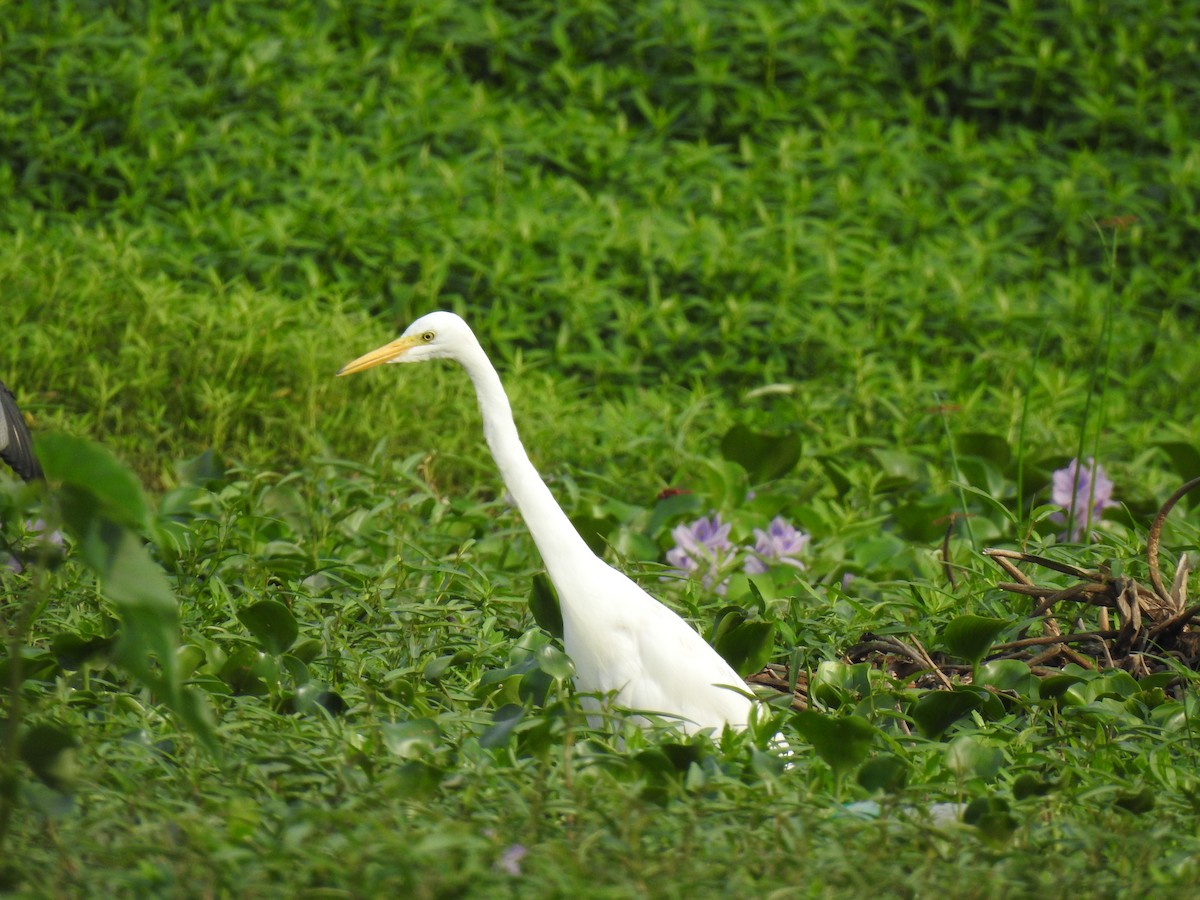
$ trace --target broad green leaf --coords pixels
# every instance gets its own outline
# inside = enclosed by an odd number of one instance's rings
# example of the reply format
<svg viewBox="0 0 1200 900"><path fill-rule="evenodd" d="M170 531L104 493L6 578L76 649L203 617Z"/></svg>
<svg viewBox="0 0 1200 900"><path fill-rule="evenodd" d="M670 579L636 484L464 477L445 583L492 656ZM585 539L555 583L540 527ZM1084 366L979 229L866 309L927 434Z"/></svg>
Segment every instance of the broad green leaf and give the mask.
<svg viewBox="0 0 1200 900"><path fill-rule="evenodd" d="M237 613L238 619L257 640L267 652L277 655L284 653L292 646L299 634L299 628L290 610L283 603L268 599L259 601Z"/></svg>
<svg viewBox="0 0 1200 900"><path fill-rule="evenodd" d="M1128 672L1118 669L1107 671L1092 682L1096 688L1096 696L1111 696L1121 698L1128 698L1134 696L1141 690L1141 686Z"/></svg>
<svg viewBox="0 0 1200 900"><path fill-rule="evenodd" d="M431 682L439 681L452 667L459 666L471 659L471 654L467 651L461 650L451 654L441 655L426 663L422 670L422 677Z"/></svg>
<svg viewBox="0 0 1200 900"><path fill-rule="evenodd" d="M1178 674L1169 670L1150 674L1138 680L1138 686L1144 690L1159 688L1165 688L1180 677Z"/></svg>
<svg viewBox="0 0 1200 900"><path fill-rule="evenodd" d="M981 666L975 676L974 683L981 686L990 686L1003 691L1014 691L1036 698L1038 681L1031 671L1028 664L1021 660L1011 659L1002 659L991 661Z"/></svg>
<svg viewBox="0 0 1200 900"><path fill-rule="evenodd" d="M884 754L870 759L862 765L855 778L861 787L870 792L882 791L890 793L903 789L907 782L910 766L896 755Z"/></svg>
<svg viewBox="0 0 1200 900"><path fill-rule="evenodd" d="M1185 482L1200 475L1200 450L1194 444L1187 442L1175 442L1168 441L1156 443L1158 447L1164 451L1170 459L1173 467L1181 482ZM1189 509L1193 509L1200 501L1200 491L1193 490L1183 498L1183 502Z"/></svg>
<svg viewBox="0 0 1200 900"><path fill-rule="evenodd" d="M1021 800L1029 797L1044 796L1056 788L1055 784L1028 773L1023 773L1014 780L1012 790L1014 798Z"/></svg>
<svg viewBox="0 0 1200 900"><path fill-rule="evenodd" d="M759 484L776 479L790 471L800 459L802 450L800 438L794 434L774 435L758 433L740 425L735 425L726 432L720 443L721 452L725 459L736 463L746 470L752 484Z"/></svg>
<svg viewBox="0 0 1200 900"><path fill-rule="evenodd" d="M537 650L537 663L541 670L555 678L563 681L571 679L575 673L574 665L567 654L555 644L548 644Z"/></svg>
<svg viewBox="0 0 1200 900"><path fill-rule="evenodd" d="M656 502L646 529L647 533L652 536L657 536L666 524L683 517L698 515L704 507L704 502L701 497L689 491L676 492L668 492Z"/></svg>
<svg viewBox="0 0 1200 900"><path fill-rule="evenodd" d="M1062 696L1071 687L1084 681L1081 676L1069 673L1061 673L1041 679L1039 685L1039 693L1042 698L1053 699Z"/></svg>
<svg viewBox="0 0 1200 900"><path fill-rule="evenodd" d="M704 756L703 749L697 744L665 743L661 747L661 749L677 773L687 773L692 766L701 762Z"/></svg>
<svg viewBox="0 0 1200 900"><path fill-rule="evenodd" d="M1114 801L1114 805L1136 815L1140 815L1153 810L1156 804L1155 790L1149 786L1144 786L1136 790L1123 790L1118 793Z"/></svg>
<svg viewBox="0 0 1200 900"><path fill-rule="evenodd" d="M32 727L21 736L19 746L20 757L43 783L57 791L69 792L73 787L79 775L75 757L78 741L71 733L61 726L45 724L40 724Z"/></svg>
<svg viewBox="0 0 1200 900"><path fill-rule="evenodd" d="M298 643L291 647L291 654L306 664L312 663L314 659L321 655L325 652L325 646L322 640L315 638L309 638Z"/></svg>
<svg viewBox="0 0 1200 900"><path fill-rule="evenodd" d="M116 642L116 637L103 637L94 635L86 637L69 633L62 633L54 637L51 642L51 647L57 661L64 669L73 670L79 669L83 664L108 653Z"/></svg>
<svg viewBox="0 0 1200 900"><path fill-rule="evenodd" d="M960 509L959 499L950 495L937 495L916 501L896 504L891 514L904 537L911 541L928 544L942 539L946 532L951 515Z"/></svg>
<svg viewBox="0 0 1200 900"><path fill-rule="evenodd" d="M182 481L202 487L214 487L226 478L226 466L223 460L210 447L197 456L181 463L176 468L177 473Z"/></svg>
<svg viewBox="0 0 1200 900"><path fill-rule="evenodd" d="M802 737L812 744L818 755L839 775L852 769L867 758L878 731L869 721L857 716L835 717L809 710L796 712L793 719Z"/></svg>
<svg viewBox="0 0 1200 900"><path fill-rule="evenodd" d="M549 695L557 680L545 671L539 667L533 667L519 679L517 695L522 702L537 707L545 704Z"/></svg>
<svg viewBox="0 0 1200 900"><path fill-rule="evenodd" d="M436 796L444 774L442 770L422 760L408 760L395 769L393 776L399 795L414 799L431 799Z"/></svg>
<svg viewBox="0 0 1200 900"><path fill-rule="evenodd" d="M723 609L718 613L711 635L711 642L717 651L739 675L745 676L758 671L769 661L774 648L775 624L759 620L749 620L745 611L737 607L731 606Z"/></svg>
<svg viewBox="0 0 1200 900"><path fill-rule="evenodd" d="M969 614L956 617L947 624L942 635L944 643L951 654L976 663L985 655L999 633L1010 624L1010 620Z"/></svg>
<svg viewBox="0 0 1200 900"><path fill-rule="evenodd" d="M612 518L606 517L581 516L570 517L571 523L593 552L599 555L604 553L608 546L608 535L613 531L617 524Z"/></svg>
<svg viewBox="0 0 1200 900"><path fill-rule="evenodd" d="M929 691L922 695L912 707L910 713L922 735L931 739L936 739L955 722L979 706L982 699L976 691L967 689Z"/></svg>
<svg viewBox="0 0 1200 900"><path fill-rule="evenodd" d="M134 528L142 528L147 520L147 508L141 487L133 473L118 462L109 451L94 442L62 434L53 433L41 435L36 439L36 450L48 480L85 493L94 499L95 507L87 507L88 518L97 513ZM65 523L75 534L86 529L86 522L67 514L67 506L74 512L81 512L75 504L64 504Z"/></svg>
<svg viewBox="0 0 1200 900"><path fill-rule="evenodd" d="M870 449L870 453L877 461L880 469L892 485L915 484L922 479L926 464L919 456L900 450L875 447Z"/></svg>
<svg viewBox="0 0 1200 900"><path fill-rule="evenodd" d="M308 685L311 678L311 672L305 663L289 653L279 655L279 663L282 670L298 688Z"/></svg>
<svg viewBox="0 0 1200 900"><path fill-rule="evenodd" d="M973 735L965 735L954 739L945 749L945 759L948 767L958 774L960 778L981 778L989 781L995 778L1004 764L1004 754L1000 747Z"/></svg>
<svg viewBox="0 0 1200 900"><path fill-rule="evenodd" d="M405 759L416 759L434 752L438 746L441 735L439 727L433 719L421 718L393 723L384 723L381 728L384 744L393 755Z"/></svg>
<svg viewBox="0 0 1200 900"><path fill-rule="evenodd" d="M543 573L533 575L530 599L530 609L536 623L552 636L561 639L563 635L563 626L561 610L556 592L548 576Z"/></svg>
<svg viewBox="0 0 1200 900"><path fill-rule="evenodd" d="M839 458L827 456L818 456L817 460L822 467L826 479L834 489L838 498L843 497L852 487L853 483L843 460Z"/></svg>
<svg viewBox="0 0 1200 900"><path fill-rule="evenodd" d="M823 660L819 665L810 682L809 690L812 697L823 705L831 708L835 708L850 700L866 696L871 692L870 673L870 665L866 663L847 664L836 660Z"/></svg>
<svg viewBox="0 0 1200 900"><path fill-rule="evenodd" d="M489 749L506 745L513 731L525 716L525 711L522 706L514 704L508 704L496 710L493 714L493 723L480 737L480 746Z"/></svg>
<svg viewBox="0 0 1200 900"><path fill-rule="evenodd" d="M972 456L990 463L1001 471L1006 470L1012 455L1008 442L1002 435L984 432L966 432L955 436L954 443L958 456Z"/></svg>
<svg viewBox="0 0 1200 900"><path fill-rule="evenodd" d="M268 693L269 682L277 679L278 671L272 664L271 658L261 651L249 645L241 645L229 654L220 670L220 677L236 695L258 696Z"/></svg>
<svg viewBox="0 0 1200 900"><path fill-rule="evenodd" d="M963 814L963 822L976 827L983 838L991 844L1000 845L1007 843L1019 825L1018 820L1010 813L1008 803L1003 798L991 797L979 797L969 803Z"/></svg>

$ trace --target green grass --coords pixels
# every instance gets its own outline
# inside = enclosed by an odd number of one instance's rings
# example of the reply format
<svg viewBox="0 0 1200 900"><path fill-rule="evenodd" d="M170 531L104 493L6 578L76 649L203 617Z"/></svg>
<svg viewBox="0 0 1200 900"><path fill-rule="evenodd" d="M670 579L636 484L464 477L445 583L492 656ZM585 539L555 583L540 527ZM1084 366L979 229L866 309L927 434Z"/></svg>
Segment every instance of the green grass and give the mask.
<svg viewBox="0 0 1200 900"><path fill-rule="evenodd" d="M853 766L837 777L780 712L797 757L786 773L739 741L678 751L669 736L592 732L539 648L547 641L527 607L537 551L503 496L464 373L436 365L334 379L336 369L430 309L451 308L469 319L506 380L526 446L570 514L600 530L620 564L705 629L730 601L776 625L775 659L818 672L870 632L914 637L933 650L956 615L1023 616L976 549L1002 543L1145 576L1145 525L1197 462L1200 365L1194 350L1200 179L1194 61L1200 50L1200 11L1170 2L1089 4L820 2L798 14L778 3L325 3L285 12L264 4L19 4L0 20L0 294L1 378L14 389L38 433L66 432L104 444L144 483L155 511L137 524L179 601L180 674L214 709L219 752L212 754L146 684L101 652L81 662L63 648L112 635L125 608L99 587L81 547L48 576L0 574L6 628L30 599L42 604L25 645L24 724L50 724L79 741L69 803L23 767L5 850L18 893L41 895L544 895L1015 896L1070 886L1104 896L1186 895L1195 879L1195 678L1187 671L1163 703L1122 683L1061 704L1030 692L962 718L940 736L904 736L894 717L915 695L882 677L832 668L828 712L871 720L870 759L899 759L905 784L872 791ZM726 598L659 580L672 525L717 509L743 542L779 513L813 534L807 572L773 571L758 605L740 580ZM1044 516L1050 473L1082 448L1102 461L1124 506L1107 514L1095 545L1062 547ZM720 449L731 427L795 438L801 458L784 476L756 485ZM298 627L294 644L273 650L238 614L275 600ZM931 802L992 803L973 826L921 822ZM1198 539L1185 501L1164 536L1168 567ZM38 500L4 485L5 542ZM970 521L952 531L953 588L938 557L947 517L965 505ZM514 844L528 848L515 877L496 864ZM500 732L508 703L528 710L507 739ZM843 806L870 798L884 811L864 820ZM693 491L673 507L655 502L666 486Z"/></svg>

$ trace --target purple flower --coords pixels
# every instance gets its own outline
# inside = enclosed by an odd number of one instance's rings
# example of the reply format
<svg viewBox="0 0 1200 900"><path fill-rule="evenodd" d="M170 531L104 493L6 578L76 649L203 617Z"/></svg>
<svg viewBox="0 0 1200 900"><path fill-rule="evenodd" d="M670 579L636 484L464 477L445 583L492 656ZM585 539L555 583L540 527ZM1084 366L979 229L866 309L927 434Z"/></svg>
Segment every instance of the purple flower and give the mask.
<svg viewBox="0 0 1200 900"><path fill-rule="evenodd" d="M527 855L528 851L526 847L520 844L513 844L507 848L496 862L496 867L515 877L523 874L519 862Z"/></svg>
<svg viewBox="0 0 1200 900"><path fill-rule="evenodd" d="M756 540L754 548L748 555L743 567L746 574L763 574L773 564L786 564L801 570L805 568L804 563L797 558L806 548L810 541L810 535L797 529L779 515L770 522L767 530L753 529Z"/></svg>
<svg viewBox="0 0 1200 900"><path fill-rule="evenodd" d="M1072 541L1080 540L1088 524L1098 519L1104 509L1118 505L1112 498L1114 484L1092 457L1088 457L1086 469L1080 467L1079 459L1073 459L1069 465L1053 473L1051 502L1063 508L1065 512L1051 514L1052 521L1068 523L1067 538Z"/></svg>
<svg viewBox="0 0 1200 900"><path fill-rule="evenodd" d="M719 514L714 514L711 518L703 517L687 525L676 526L671 533L677 545L666 553L666 560L681 574L687 575L699 573L706 588L713 588L715 581L727 564L737 553L728 538L732 525L722 523ZM716 592L723 593L723 585L716 585Z"/></svg>

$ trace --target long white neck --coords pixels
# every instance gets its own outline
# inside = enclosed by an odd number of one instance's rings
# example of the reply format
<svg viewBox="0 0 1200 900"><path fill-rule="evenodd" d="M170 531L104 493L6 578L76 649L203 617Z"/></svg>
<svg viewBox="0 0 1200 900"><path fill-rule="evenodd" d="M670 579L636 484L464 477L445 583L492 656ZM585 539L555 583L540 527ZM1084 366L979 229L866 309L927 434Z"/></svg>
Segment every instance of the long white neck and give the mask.
<svg viewBox="0 0 1200 900"><path fill-rule="evenodd" d="M531 462L521 442L512 414L511 407L498 374L480 346L476 342L459 360L472 378L481 412L485 437L506 487L516 503L545 563L552 581L558 584L565 583L571 572L599 561L563 511Z"/></svg>

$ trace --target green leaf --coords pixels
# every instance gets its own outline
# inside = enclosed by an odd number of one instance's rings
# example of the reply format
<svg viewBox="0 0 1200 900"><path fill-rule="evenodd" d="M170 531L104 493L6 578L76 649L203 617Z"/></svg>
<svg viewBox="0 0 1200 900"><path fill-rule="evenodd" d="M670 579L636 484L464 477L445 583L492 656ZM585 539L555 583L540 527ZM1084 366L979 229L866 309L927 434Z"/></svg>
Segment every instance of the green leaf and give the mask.
<svg viewBox="0 0 1200 900"><path fill-rule="evenodd" d="M19 745L20 757L43 783L57 791L68 792L73 788L78 776L75 753L79 743L73 735L62 727L40 723L32 727L22 735Z"/></svg>
<svg viewBox="0 0 1200 900"><path fill-rule="evenodd" d="M1038 680L1032 673L1028 664L1023 661L1014 659L1002 659L991 661L981 666L975 676L974 684L981 686L990 686L1002 691L1016 691L1024 695L1036 698L1038 694Z"/></svg>
<svg viewBox="0 0 1200 900"><path fill-rule="evenodd" d="M825 478L834 489L839 500L849 491L853 484L844 462L840 457L818 456L817 460L823 469Z"/></svg>
<svg viewBox="0 0 1200 900"><path fill-rule="evenodd" d="M1156 799L1154 790L1148 786L1144 786L1136 790L1123 790L1118 793L1114 803L1118 807L1136 815L1140 815L1150 811L1155 807Z"/></svg>
<svg viewBox="0 0 1200 900"><path fill-rule="evenodd" d="M309 638L298 643L291 647L291 654L306 664L312 663L314 659L326 652L324 642L316 638Z"/></svg>
<svg viewBox="0 0 1200 900"><path fill-rule="evenodd" d="M892 485L897 486L914 484L922 480L925 467L924 461L917 455L900 450L881 448L870 448L870 454L875 457L881 470Z"/></svg>
<svg viewBox="0 0 1200 900"><path fill-rule="evenodd" d="M451 654L442 655L426 663L422 670L422 677L431 682L438 682L452 667L461 665L471 659L471 653L465 650L461 650Z"/></svg>
<svg viewBox="0 0 1200 900"><path fill-rule="evenodd" d="M977 691L968 689L956 689L948 691L929 691L922 695L912 707L910 713L922 735L931 739L937 738L952 724L979 706L982 700Z"/></svg>
<svg viewBox="0 0 1200 900"><path fill-rule="evenodd" d="M259 696L266 694L269 688L268 682L274 680L278 673L277 668L272 666L272 660L261 651L249 645L242 645L229 653L219 673L221 678L236 695Z"/></svg>
<svg viewBox="0 0 1200 900"><path fill-rule="evenodd" d="M986 461L1002 471L1006 470L1013 454L1006 439L1001 435L984 432L966 432L955 436L955 448L958 456L970 456Z"/></svg>
<svg viewBox="0 0 1200 900"><path fill-rule="evenodd" d="M486 749L496 748L507 744L513 731L526 715L524 707L514 704L508 704L496 710L493 714L493 723L480 737L480 745Z"/></svg>
<svg viewBox="0 0 1200 900"><path fill-rule="evenodd" d="M987 780L993 780L1004 765L1004 754L1000 748L974 735L965 735L955 739L945 749L945 759L948 767L962 778L978 777Z"/></svg>
<svg viewBox="0 0 1200 900"><path fill-rule="evenodd" d="M819 756L839 775L852 769L866 759L877 734L877 729L864 718L857 716L834 717L809 710L794 713L794 720L801 736L811 743Z"/></svg>
<svg viewBox="0 0 1200 900"><path fill-rule="evenodd" d="M1051 699L1060 697L1072 686L1082 683L1085 679L1079 675L1067 673L1061 673L1041 679L1039 685L1039 693L1042 698Z"/></svg>
<svg viewBox="0 0 1200 900"><path fill-rule="evenodd" d="M531 704L536 707L545 704L551 690L557 682L555 678L540 668L534 667L524 674L518 682L518 697L525 703Z"/></svg>
<svg viewBox="0 0 1200 900"><path fill-rule="evenodd" d="M1014 780L1012 790L1014 798L1019 800L1031 797L1043 796L1055 789L1056 785L1028 773L1023 773Z"/></svg>
<svg viewBox="0 0 1200 900"><path fill-rule="evenodd" d="M405 759L416 759L432 753L437 749L441 735L439 727L433 719L421 718L393 723L383 723L381 730L384 744L393 755Z"/></svg>
<svg viewBox="0 0 1200 900"><path fill-rule="evenodd" d="M533 576L530 600L530 608L536 623L552 636L561 639L563 635L563 626L561 610L555 589L548 576L542 572Z"/></svg>
<svg viewBox="0 0 1200 900"><path fill-rule="evenodd" d="M299 629L294 617L289 609L283 603L268 599L259 601L237 613L238 619L257 640L266 651L275 655L283 654L291 647L298 637Z"/></svg>
<svg viewBox="0 0 1200 900"><path fill-rule="evenodd" d="M999 633L1010 624L1010 620L969 614L956 617L947 624L942 635L944 644L951 654L966 659L975 664L985 655Z"/></svg>
<svg viewBox="0 0 1200 900"><path fill-rule="evenodd" d="M993 845L1000 845L1006 843L1017 829L1019 822L1011 813L1007 802L1003 798L987 797L979 797L969 803L963 814L963 822L976 827L983 838Z"/></svg>
<svg viewBox="0 0 1200 900"><path fill-rule="evenodd" d="M647 533L652 536L656 536L663 528L665 524L685 516L696 515L703 509L703 502L700 497L689 491L677 493L669 493L657 500L646 528Z"/></svg>
<svg viewBox="0 0 1200 900"><path fill-rule="evenodd" d="M87 530L87 526L96 514L137 529L143 528L147 520L147 508L141 486L133 474L100 445L84 439L62 434L41 434L36 441L36 450L49 481L60 483L67 488L69 496L81 491L94 500L89 504L64 503L64 523L77 537ZM82 519L67 512L87 512Z"/></svg>
<svg viewBox="0 0 1200 900"><path fill-rule="evenodd" d="M575 674L574 665L567 654L554 644L547 644L539 649L536 654L537 664L542 671L556 679L562 681L570 680Z"/></svg>
<svg viewBox="0 0 1200 900"><path fill-rule="evenodd" d="M903 760L893 754L884 754L870 759L859 769L856 779L861 787L870 792L882 791L892 793L903 789L907 782L910 766Z"/></svg>
<svg viewBox="0 0 1200 900"><path fill-rule="evenodd" d="M601 556L608 547L608 536L614 529L617 523L610 517L595 517L579 515L570 517L570 521L580 535L591 550Z"/></svg>
<svg viewBox="0 0 1200 900"><path fill-rule="evenodd" d="M181 481L207 488L215 488L226 478L226 466L224 462L215 451L209 448L190 460L183 461L176 466L176 471Z"/></svg>
<svg viewBox="0 0 1200 900"><path fill-rule="evenodd" d="M866 663L849 664L834 660L823 660L819 665L810 682L810 694L816 701L829 708L836 708L848 701L864 697L871 692L870 675L870 665Z"/></svg>
<svg viewBox="0 0 1200 900"><path fill-rule="evenodd" d="M752 484L759 484L776 479L790 471L800 459L802 448L800 438L792 434L772 435L755 432L741 425L735 425L726 432L719 443L723 458L738 464L747 471Z"/></svg>
<svg viewBox="0 0 1200 900"><path fill-rule="evenodd" d="M1200 475L1200 449L1190 442L1171 442L1158 442L1157 446L1165 452L1170 459L1175 472L1181 480L1185 482ZM1193 491L1184 497L1184 503L1190 510L1200 503L1200 491Z"/></svg>
<svg viewBox="0 0 1200 900"><path fill-rule="evenodd" d="M85 663L95 658L103 656L109 652L116 642L116 637L84 636L68 633L62 633L52 638L51 647L59 666L69 670L77 670Z"/></svg>
<svg viewBox="0 0 1200 900"><path fill-rule="evenodd" d="M711 642L717 651L739 675L744 676L759 671L769 660L773 652L776 627L775 623L749 619L745 611L737 607L724 607L718 614L712 632Z"/></svg>

